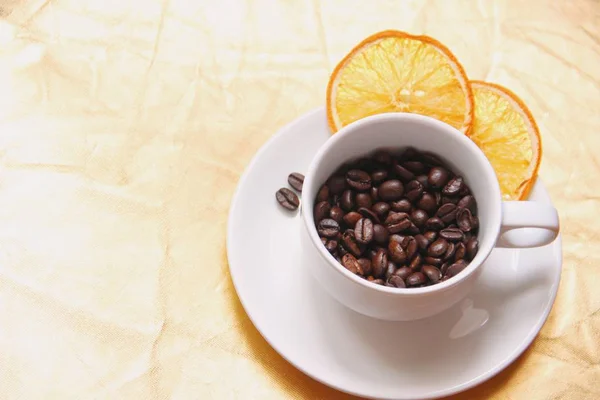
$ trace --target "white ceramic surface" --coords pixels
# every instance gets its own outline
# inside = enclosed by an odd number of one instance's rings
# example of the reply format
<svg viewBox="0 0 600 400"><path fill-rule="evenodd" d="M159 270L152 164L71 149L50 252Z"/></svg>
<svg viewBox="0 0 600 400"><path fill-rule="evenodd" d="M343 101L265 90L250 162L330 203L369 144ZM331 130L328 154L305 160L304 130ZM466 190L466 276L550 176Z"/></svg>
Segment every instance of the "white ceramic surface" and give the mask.
<svg viewBox="0 0 600 400"><path fill-rule="evenodd" d="M518 357L536 336L550 312L559 284L562 258L560 237L550 245L531 249L494 249L481 270L481 274L469 296L445 312L432 317L410 322L392 322L373 319L352 311L331 298L307 271L307 265L323 262L317 253L303 251L300 244L303 226L299 212L291 213L281 209L275 199L274 192L286 184L287 175L292 171L305 172L318 149L329 137L324 111L320 109L306 115L282 129L258 153L242 177L233 200L229 216L227 246L231 276L241 302L256 327L277 352L306 374L336 389L364 397L387 399L424 399L449 395L469 388L495 375ZM532 200L550 204L550 199L539 181L530 195Z"/></svg>
<svg viewBox="0 0 600 400"><path fill-rule="evenodd" d="M306 265L311 271L318 282L326 282L324 288L330 295L357 312L376 318L395 321L412 320L428 317L448 309L467 296L472 289L480 272L480 268L495 246L500 233L508 229L529 228L546 228L555 233L550 237L544 234L538 235L541 240L540 244L546 244L556 237L559 228L557 211L552 206L529 201L523 202L502 202L500 189L494 170L484 154L471 140L454 128L440 121L422 115L405 113L385 113L362 119L342 129L328 139L315 155L306 174L303 191L303 220L308 234L302 236L303 249L318 253L324 262L315 261ZM403 289L391 288L371 283L357 276L341 266L322 244L316 229L312 212L316 194L325 181L345 162L362 157L378 149L390 148L395 149L408 147L430 152L440 157L456 172L463 176L476 199L480 226L478 237L480 250L464 271L447 281L429 287Z"/></svg>

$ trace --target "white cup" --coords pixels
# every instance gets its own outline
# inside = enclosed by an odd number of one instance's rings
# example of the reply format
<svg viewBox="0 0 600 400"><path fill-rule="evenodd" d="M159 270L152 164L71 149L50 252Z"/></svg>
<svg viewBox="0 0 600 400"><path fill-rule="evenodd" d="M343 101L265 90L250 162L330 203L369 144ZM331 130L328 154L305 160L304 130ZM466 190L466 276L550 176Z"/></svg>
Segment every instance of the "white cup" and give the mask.
<svg viewBox="0 0 600 400"><path fill-rule="evenodd" d="M514 247L533 247L545 245L553 241L559 232L559 221L556 209L548 205L525 201L502 201L501 192L494 170L483 152L466 136L454 128L440 121L416 114L402 113L386 113L362 119L345 127L328 139L312 160L303 185L303 219L306 228L303 237L305 251L317 251L323 261L307 265L314 277L330 295L346 306L362 314L384 320L414 320L434 315L449 308L468 295L481 271L482 266L504 232L517 228L543 228L547 234L538 236L537 242L524 244L513 240L508 245ZM338 263L322 244L316 229L313 217L314 200L319 189L337 168L346 162L366 155L380 148L399 149L409 147L436 154L456 173L462 175L477 202L479 222L479 252L464 270L451 279L428 287L401 289L374 284L353 274Z"/></svg>

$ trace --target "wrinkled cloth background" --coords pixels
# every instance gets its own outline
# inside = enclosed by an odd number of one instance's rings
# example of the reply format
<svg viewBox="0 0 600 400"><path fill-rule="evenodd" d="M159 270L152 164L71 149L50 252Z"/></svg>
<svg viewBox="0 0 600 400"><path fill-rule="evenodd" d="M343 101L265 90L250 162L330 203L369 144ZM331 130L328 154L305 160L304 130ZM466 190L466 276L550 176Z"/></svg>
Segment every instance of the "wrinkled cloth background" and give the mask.
<svg viewBox="0 0 600 400"><path fill-rule="evenodd" d="M349 399L301 374L274 352L251 325L236 296L228 272L225 244L227 212L238 178L259 147L284 124L324 103L325 86L332 68L350 48L370 33L391 28L432 35L448 45L462 62L471 78L498 82L516 91L530 107L543 133L544 152L541 175L561 215L564 244L564 265L559 294L549 319L531 348L514 364L487 383L454 398L459 399L600 399L600 219L600 156L600 2L593 0L553 1L305 1L261 0L198 1L186 0L2 0L0 4L0 399Z"/></svg>

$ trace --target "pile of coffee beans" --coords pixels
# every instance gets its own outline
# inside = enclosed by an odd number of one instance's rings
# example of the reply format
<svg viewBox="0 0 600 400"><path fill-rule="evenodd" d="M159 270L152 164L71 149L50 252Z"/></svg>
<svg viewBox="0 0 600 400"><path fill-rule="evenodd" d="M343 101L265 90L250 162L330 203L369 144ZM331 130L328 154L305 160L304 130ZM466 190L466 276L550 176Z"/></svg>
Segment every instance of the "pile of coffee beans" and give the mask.
<svg viewBox="0 0 600 400"><path fill-rule="evenodd" d="M300 201L297 195L293 191L289 189L284 187L279 189L276 193L276 199L279 204L284 208L290 211L295 211L300 206ZM305 176L299 172L295 172L288 175L288 184L295 190L299 193L303 192L302 191Z"/></svg>
<svg viewBox="0 0 600 400"><path fill-rule="evenodd" d="M314 218L317 230L324 246L347 270L376 284L399 288L410 288L428 286L447 280L463 271L479 250L477 236L479 224L476 201L462 177L456 174L435 155L409 148L397 154L382 150L368 156L343 165L322 185L315 199Z"/></svg>

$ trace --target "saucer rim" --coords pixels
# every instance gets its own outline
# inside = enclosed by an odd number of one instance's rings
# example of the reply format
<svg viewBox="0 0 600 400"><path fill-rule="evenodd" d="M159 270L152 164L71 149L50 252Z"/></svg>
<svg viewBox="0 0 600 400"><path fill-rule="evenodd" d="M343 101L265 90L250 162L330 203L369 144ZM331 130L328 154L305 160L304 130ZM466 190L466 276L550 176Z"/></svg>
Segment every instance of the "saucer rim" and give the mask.
<svg viewBox="0 0 600 400"><path fill-rule="evenodd" d="M552 291L549 302L541 316L535 323L528 334L520 345L493 368L472 379L450 388L429 393L425 396L415 397L410 396L394 397L379 397L366 393L349 390L312 373L289 358L259 325L240 293L240 285L232 268L232 261L237 258L233 255L234 215L239 203L240 195L253 168L264 153L275 143L291 133L294 126L303 122L325 114L325 108L321 106L307 112L281 127L260 148L248 163L239 179L231 200L228 215L226 241L226 248L229 272L237 296L246 314L256 329L269 345L284 359L294 367L309 377L331 388L350 395L383 400L425 400L448 396L463 392L476 386L492 378L504 370L525 352L539 333L553 308L558 292L562 271L563 258L562 241L562 234L558 235L553 243L549 247L548 251L553 251L558 264L551 287ZM551 199L540 177L533 186L540 185L544 191L548 201L552 204Z"/></svg>

